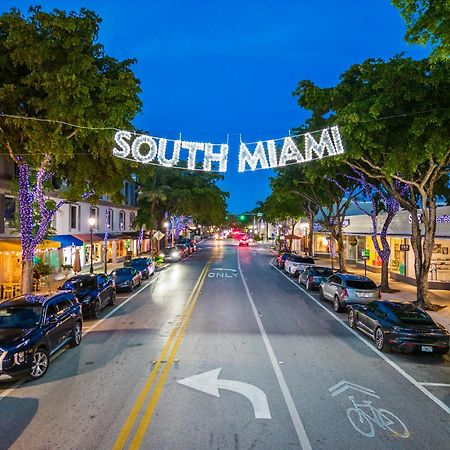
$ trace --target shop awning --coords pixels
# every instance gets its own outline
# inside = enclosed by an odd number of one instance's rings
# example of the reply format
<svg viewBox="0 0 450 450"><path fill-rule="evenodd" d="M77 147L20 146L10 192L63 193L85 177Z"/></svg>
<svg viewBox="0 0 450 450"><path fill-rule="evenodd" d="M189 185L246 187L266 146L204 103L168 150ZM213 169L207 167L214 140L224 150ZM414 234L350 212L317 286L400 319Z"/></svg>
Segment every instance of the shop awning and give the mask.
<svg viewBox="0 0 450 450"><path fill-rule="evenodd" d="M90 233L86 234L80 234L72 235L75 237L82 241L82 242L86 244L90 244L91 238L91 237ZM93 233L92 237L92 241L95 242L99 242L103 240L102 238L99 238L97 234Z"/></svg>
<svg viewBox="0 0 450 450"><path fill-rule="evenodd" d="M0 241L0 251L4 251L21 252L21 240L18 238L12 238L8 239L4 239ZM59 242L57 242L50 240L44 240L37 246L36 250L41 250L58 249L60 246Z"/></svg>
<svg viewBox="0 0 450 450"><path fill-rule="evenodd" d="M83 241L72 235L56 235L51 237L48 239L60 243L60 247L64 248L74 246L81 246L83 245Z"/></svg>

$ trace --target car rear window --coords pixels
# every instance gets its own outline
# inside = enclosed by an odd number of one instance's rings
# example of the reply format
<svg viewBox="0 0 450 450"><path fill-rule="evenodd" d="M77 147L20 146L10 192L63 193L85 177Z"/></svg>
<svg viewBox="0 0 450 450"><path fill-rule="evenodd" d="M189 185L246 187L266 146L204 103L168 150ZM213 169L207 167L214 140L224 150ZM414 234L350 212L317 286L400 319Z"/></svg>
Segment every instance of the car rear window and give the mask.
<svg viewBox="0 0 450 450"><path fill-rule="evenodd" d="M376 285L373 281L369 280L346 280L346 287L356 289L368 290L377 289Z"/></svg>
<svg viewBox="0 0 450 450"><path fill-rule="evenodd" d="M434 323L430 315L423 311L413 306L409 306L405 307L403 305L398 307L391 307L391 309L400 321L407 323L421 323L425 324L429 323L430 324Z"/></svg>
<svg viewBox="0 0 450 450"><path fill-rule="evenodd" d="M291 256L291 261L296 262L302 262L302 258L298 256L292 255Z"/></svg>
<svg viewBox="0 0 450 450"><path fill-rule="evenodd" d="M308 264L314 264L314 262L315 262L313 258L309 257L301 257L300 260L300 262Z"/></svg>
<svg viewBox="0 0 450 450"><path fill-rule="evenodd" d="M330 276L333 274L333 270L326 268L316 268L312 270L312 274L314 275L321 276Z"/></svg>

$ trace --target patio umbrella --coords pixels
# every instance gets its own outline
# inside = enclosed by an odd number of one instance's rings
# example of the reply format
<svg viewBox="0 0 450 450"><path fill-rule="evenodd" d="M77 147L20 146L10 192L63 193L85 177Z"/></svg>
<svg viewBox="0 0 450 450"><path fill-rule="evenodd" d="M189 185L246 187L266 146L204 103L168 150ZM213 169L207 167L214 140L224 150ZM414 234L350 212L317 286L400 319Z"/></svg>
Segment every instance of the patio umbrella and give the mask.
<svg viewBox="0 0 450 450"><path fill-rule="evenodd" d="M297 235L293 234L289 234L285 235L285 237L286 240L301 239L301 237Z"/></svg>
<svg viewBox="0 0 450 450"><path fill-rule="evenodd" d="M73 271L76 273L81 271L81 267L80 252L78 247L77 247L74 254L73 263Z"/></svg>

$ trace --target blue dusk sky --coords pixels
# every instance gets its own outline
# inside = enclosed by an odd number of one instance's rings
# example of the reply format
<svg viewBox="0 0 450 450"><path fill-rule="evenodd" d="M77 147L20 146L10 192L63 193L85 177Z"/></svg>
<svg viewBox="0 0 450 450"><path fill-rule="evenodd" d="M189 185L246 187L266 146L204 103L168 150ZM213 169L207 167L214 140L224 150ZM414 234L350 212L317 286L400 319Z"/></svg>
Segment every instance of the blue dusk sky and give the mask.
<svg viewBox="0 0 450 450"><path fill-rule="evenodd" d="M340 76L349 66L373 57L386 59L401 52L418 59L429 54L425 48L408 45L404 40L405 25L397 9L387 0L180 0L84 0L56 1L0 0L0 14L15 6L25 13L30 5L41 4L44 10L59 9L78 11L81 6L92 9L102 17L99 40L105 47L107 53L119 59L136 58L135 73L141 81L143 110L135 120L135 125L157 137L178 138L180 131L184 140L219 143L230 141L229 168L220 187L230 193L228 208L234 214L252 209L258 200L263 200L270 194L268 182L272 171L237 172L239 133L246 142L287 136L289 130L302 124L309 114L300 109L292 93L300 80L309 79L322 87L336 85Z"/></svg>

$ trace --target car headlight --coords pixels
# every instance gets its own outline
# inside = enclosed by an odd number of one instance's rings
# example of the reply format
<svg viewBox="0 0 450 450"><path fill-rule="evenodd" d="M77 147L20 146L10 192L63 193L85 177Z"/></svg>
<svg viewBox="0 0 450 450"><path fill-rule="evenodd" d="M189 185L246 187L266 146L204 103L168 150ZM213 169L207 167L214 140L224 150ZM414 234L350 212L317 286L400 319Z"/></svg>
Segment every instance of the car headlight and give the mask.
<svg viewBox="0 0 450 450"><path fill-rule="evenodd" d="M177 257L178 256L178 252L174 252L170 255L173 257Z"/></svg>

